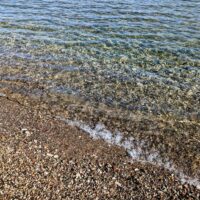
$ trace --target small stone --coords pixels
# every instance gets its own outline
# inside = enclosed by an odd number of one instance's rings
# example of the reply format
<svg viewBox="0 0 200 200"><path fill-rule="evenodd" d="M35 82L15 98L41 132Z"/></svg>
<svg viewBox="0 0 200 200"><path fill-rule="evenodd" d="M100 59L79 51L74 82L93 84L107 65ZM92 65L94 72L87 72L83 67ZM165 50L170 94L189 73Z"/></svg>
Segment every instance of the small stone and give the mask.
<svg viewBox="0 0 200 200"><path fill-rule="evenodd" d="M27 131L26 130L26 135L27 137L31 136L31 132Z"/></svg>
<svg viewBox="0 0 200 200"><path fill-rule="evenodd" d="M27 131L28 131L26 128L22 128L21 131L24 135L26 132Z"/></svg>
<svg viewBox="0 0 200 200"><path fill-rule="evenodd" d="M77 173L76 176L77 179L81 177L80 173Z"/></svg>
<svg viewBox="0 0 200 200"><path fill-rule="evenodd" d="M49 157L53 157L53 154L49 153L47 153L48 158Z"/></svg>
<svg viewBox="0 0 200 200"><path fill-rule="evenodd" d="M26 134L26 135L28 138L31 134L30 130L29 132L28 129L24 128L22 128L21 131L22 134Z"/></svg>
<svg viewBox="0 0 200 200"><path fill-rule="evenodd" d="M9 153L13 152L15 150L13 148L9 147L7 147Z"/></svg>
<svg viewBox="0 0 200 200"><path fill-rule="evenodd" d="M44 174L46 177L49 173L45 171Z"/></svg>
<svg viewBox="0 0 200 200"><path fill-rule="evenodd" d="M37 144L37 140L34 140L34 143Z"/></svg>
<svg viewBox="0 0 200 200"><path fill-rule="evenodd" d="M6 94L2 93L0 93L0 97L6 97Z"/></svg>
<svg viewBox="0 0 200 200"><path fill-rule="evenodd" d="M115 184L120 187L122 187L122 184L117 181L116 180Z"/></svg>

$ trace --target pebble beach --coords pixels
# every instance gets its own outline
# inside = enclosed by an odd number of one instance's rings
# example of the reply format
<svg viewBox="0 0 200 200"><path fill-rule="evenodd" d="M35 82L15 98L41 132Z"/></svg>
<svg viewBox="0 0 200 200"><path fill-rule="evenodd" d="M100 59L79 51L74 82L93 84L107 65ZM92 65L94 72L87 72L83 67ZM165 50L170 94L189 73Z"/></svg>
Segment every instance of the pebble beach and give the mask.
<svg viewBox="0 0 200 200"><path fill-rule="evenodd" d="M131 0L103 0L99 1L61 0L57 1L49 0L17 0L13 1L1 0L0 5L0 164L0 200L76 200L80 199L103 200L200 200L200 194L200 37L200 4L198 0L162 0L135 1Z"/></svg>
<svg viewBox="0 0 200 200"><path fill-rule="evenodd" d="M23 200L76 199L142 199L200 199L200 190L196 187L190 184L182 183L176 175L162 167L158 167L149 163L144 163L132 160L124 149L117 146L110 145L102 140L94 140L82 131L74 127L68 125L52 117L51 113L43 109L37 109L22 105L5 97L0 97L0 195L0 199L4 200L25 199Z"/></svg>

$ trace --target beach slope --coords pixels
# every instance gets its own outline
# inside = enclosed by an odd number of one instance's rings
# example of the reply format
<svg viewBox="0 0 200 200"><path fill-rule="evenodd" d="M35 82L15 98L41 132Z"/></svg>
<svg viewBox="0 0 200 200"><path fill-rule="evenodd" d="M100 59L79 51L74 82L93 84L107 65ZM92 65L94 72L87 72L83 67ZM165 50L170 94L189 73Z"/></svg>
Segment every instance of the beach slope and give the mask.
<svg viewBox="0 0 200 200"><path fill-rule="evenodd" d="M65 123L54 118L48 110L31 107L22 105L5 97L0 97L0 199L4 200L17 199L22 199L29 200L38 199L42 200L53 199L57 200L62 199L133 199L200 199L200 191L194 186L182 183L174 174L161 167L157 167L147 163L142 163L132 160L124 149L116 146L112 146L101 140L94 140L78 128L67 125Z"/></svg>

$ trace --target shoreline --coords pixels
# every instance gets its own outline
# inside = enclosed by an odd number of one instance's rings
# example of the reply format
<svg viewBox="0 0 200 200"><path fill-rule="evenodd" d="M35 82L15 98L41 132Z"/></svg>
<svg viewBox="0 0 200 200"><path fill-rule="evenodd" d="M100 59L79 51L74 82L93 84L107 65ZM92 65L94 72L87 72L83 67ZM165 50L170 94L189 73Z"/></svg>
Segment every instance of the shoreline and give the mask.
<svg viewBox="0 0 200 200"><path fill-rule="evenodd" d="M126 149L127 153L133 155L136 150L136 157L132 156L135 160L151 161L151 163L158 165L166 166L166 168L176 170L182 177L183 173L186 177L190 177L199 182L200 173L200 133L199 135L200 125L198 119L188 120L182 120L166 115L156 116L150 113L145 116L145 113L129 112L126 110L109 107L102 105L94 105L89 102L85 102L81 99L73 98L73 96L56 96L47 92L46 97L42 96L36 96L26 93L21 92L20 88L27 88L27 91L33 91L38 88L42 88L42 86L29 84L22 85L15 91L15 83L12 84L14 88L1 88L0 91L2 98L5 98L29 109L30 107L36 110L41 110L48 113L50 117L57 120L59 119L65 123L66 121L70 122L80 130L83 125L90 129L95 129L95 127L99 125L104 127L107 131L108 135L103 136L101 132L100 138L110 143L108 138L111 136L115 141L115 137L120 134L120 141L115 142ZM123 145L124 141L131 147L126 148L127 144ZM88 134L87 130L82 131ZM93 138L93 134L88 133Z"/></svg>
<svg viewBox="0 0 200 200"><path fill-rule="evenodd" d="M198 199L200 196L200 191L196 187L186 183L183 184L176 175L162 167L157 166L132 160L124 149L115 145L110 145L101 140L94 140L78 128L70 126L52 117L50 112L43 110L23 106L4 97L0 97L0 135L1 139L0 164L0 199L9 199L13 198L26 199L84 199L82 198L92 199L166 199L170 197L174 199Z"/></svg>

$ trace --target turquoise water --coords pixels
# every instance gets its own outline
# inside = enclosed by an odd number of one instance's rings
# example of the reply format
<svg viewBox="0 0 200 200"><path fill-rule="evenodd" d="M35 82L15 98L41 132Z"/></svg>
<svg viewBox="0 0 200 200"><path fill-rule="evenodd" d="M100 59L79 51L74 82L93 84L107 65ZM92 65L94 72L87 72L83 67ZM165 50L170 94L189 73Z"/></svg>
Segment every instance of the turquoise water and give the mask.
<svg viewBox="0 0 200 200"><path fill-rule="evenodd" d="M0 50L1 80L10 82L33 83L38 82L44 89L37 94L50 92L56 95L62 94L75 96L96 105L105 104L110 107L116 107L131 111L137 111L147 113L172 115L176 117L189 118L194 115L199 117L200 103L200 4L198 0L187 1L179 0L152 0L146 1L124 0L103 0L99 1L87 0L61 0L57 1L45 0L14 0L10 1L0 0ZM31 89L28 93L34 93Z"/></svg>

